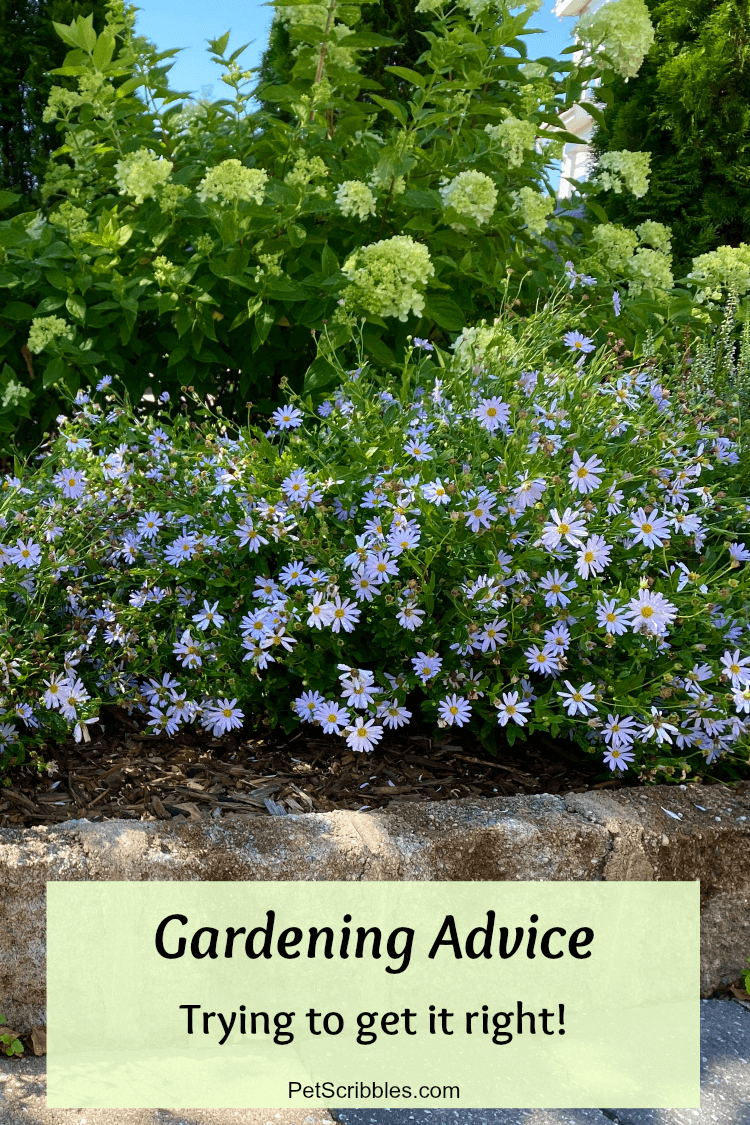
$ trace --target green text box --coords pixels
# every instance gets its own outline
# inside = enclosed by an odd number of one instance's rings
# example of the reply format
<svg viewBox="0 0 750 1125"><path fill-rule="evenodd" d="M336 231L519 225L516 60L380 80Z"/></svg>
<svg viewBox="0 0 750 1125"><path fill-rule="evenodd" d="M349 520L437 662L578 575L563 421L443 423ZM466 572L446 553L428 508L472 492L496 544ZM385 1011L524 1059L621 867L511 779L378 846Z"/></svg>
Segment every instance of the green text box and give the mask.
<svg viewBox="0 0 750 1125"><path fill-rule="evenodd" d="M434 1107L699 1107L699 883L280 882L52 882L48 891L48 1106L57 1107L263 1108L308 1105Z"/></svg>

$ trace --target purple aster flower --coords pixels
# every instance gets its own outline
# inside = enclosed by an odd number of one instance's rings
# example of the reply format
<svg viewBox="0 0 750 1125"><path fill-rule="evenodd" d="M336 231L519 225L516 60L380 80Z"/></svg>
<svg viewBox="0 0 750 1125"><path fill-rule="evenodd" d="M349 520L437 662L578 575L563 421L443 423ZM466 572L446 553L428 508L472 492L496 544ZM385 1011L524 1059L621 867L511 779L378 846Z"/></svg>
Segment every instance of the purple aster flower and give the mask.
<svg viewBox="0 0 750 1125"><path fill-rule="evenodd" d="M595 350L595 346L593 342L590 338L583 336L579 331L572 331L565 334L563 341L567 347L574 351L586 353L589 353Z"/></svg>

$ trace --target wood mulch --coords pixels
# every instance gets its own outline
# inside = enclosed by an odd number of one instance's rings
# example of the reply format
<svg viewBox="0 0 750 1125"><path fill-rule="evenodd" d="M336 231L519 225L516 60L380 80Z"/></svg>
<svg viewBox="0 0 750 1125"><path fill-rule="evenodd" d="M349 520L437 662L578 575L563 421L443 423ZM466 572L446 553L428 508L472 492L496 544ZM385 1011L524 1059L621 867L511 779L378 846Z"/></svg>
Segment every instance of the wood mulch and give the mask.
<svg viewBox="0 0 750 1125"><path fill-rule="evenodd" d="M585 758L574 744L537 735L525 742L499 748L496 759L489 755L474 736L457 729L434 739L428 733L388 732L373 753L352 753L343 740L319 735L316 728L305 726L289 738L280 731L256 732L247 727L218 739L188 726L172 737L144 735L123 709L113 707L102 710L103 734L88 743L47 746L42 756L58 768L42 775L25 766L13 772L8 786L0 788L0 827L28 827L60 823L71 819L202 820L230 815L261 816L385 807L398 802L610 789L638 785L636 775L613 776L602 770L600 755Z"/></svg>

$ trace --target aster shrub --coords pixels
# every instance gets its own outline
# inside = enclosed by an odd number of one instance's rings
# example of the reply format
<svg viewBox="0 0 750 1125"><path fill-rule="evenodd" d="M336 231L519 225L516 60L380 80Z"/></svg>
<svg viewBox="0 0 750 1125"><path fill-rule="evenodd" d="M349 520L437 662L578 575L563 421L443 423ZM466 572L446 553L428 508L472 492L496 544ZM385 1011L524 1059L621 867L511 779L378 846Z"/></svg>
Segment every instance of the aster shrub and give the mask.
<svg viewBox="0 0 750 1125"><path fill-rule="evenodd" d="M45 745L70 733L85 741L105 704L121 703L150 731L171 733L192 722L218 735L248 722L314 727L362 752L410 721L470 727L493 751L537 731L567 737L610 769L652 778L747 770L750 721L750 643L748 615L750 505L737 484L743 431L719 432L710 413L687 402L678 377L655 359L629 366L612 346L597 346L585 332L585 307L559 295L525 322L508 314L463 330L450 350L413 337L396 376L374 369L364 360L363 324L351 324L363 359L322 402L290 393L265 427L234 427L205 409L192 420L163 397L151 413L118 399L108 378L79 396L40 460L3 481L0 497L0 745L6 770L26 754L43 764ZM321 354L335 366L336 350L331 337Z"/></svg>
<svg viewBox="0 0 750 1125"><path fill-rule="evenodd" d="M283 374L297 392L323 389L335 383L336 371L317 351L316 340L325 325L354 362L350 314L365 318L364 344L370 362L389 372L399 369L411 333L446 347L464 325L496 316L507 268L528 274L524 299L554 286L588 221L556 213L550 162L574 136L562 129L559 116L607 66L605 54L584 65L550 58L528 62L525 44L536 5L500 0L464 0L456 5L419 0L431 28L412 67L389 66L401 98L384 98L359 66L369 52L394 42L361 28L359 4L280 4L274 17L288 29L296 59L290 83L258 87L225 36L210 41L211 56L221 68L226 97L210 102L169 88L172 51L160 52L134 34L135 8L110 0L105 28L97 37L90 18L55 27L70 49L59 75L76 80L77 91L53 87L44 117L61 135L41 188L43 208L0 222L0 454L29 449L50 429L67 396L109 374L137 402L147 388L176 394L183 384L210 395L236 420L244 416L247 399L270 412ZM641 181L626 161L617 174L640 191Z"/></svg>

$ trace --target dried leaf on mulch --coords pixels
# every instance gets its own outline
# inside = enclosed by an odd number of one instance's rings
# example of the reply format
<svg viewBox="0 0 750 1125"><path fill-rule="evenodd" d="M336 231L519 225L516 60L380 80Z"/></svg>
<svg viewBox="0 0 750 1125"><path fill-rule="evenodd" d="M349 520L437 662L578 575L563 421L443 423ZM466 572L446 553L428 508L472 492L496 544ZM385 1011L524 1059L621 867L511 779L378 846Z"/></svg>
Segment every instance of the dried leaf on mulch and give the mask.
<svg viewBox="0 0 750 1125"><path fill-rule="evenodd" d="M739 986L730 986L729 990L736 1000L746 1008L750 1009L750 994L743 988Z"/></svg>

